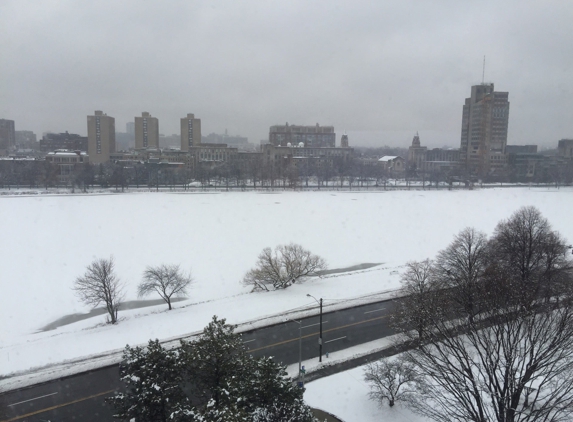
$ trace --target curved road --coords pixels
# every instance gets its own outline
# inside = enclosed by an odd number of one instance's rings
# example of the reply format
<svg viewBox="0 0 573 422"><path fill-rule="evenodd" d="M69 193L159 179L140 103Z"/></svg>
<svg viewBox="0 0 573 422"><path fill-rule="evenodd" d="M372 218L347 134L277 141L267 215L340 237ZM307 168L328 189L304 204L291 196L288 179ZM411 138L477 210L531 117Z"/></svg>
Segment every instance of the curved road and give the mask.
<svg viewBox="0 0 573 422"><path fill-rule="evenodd" d="M8 392L0 395L0 422L27 421L38 421L63 422L74 421L91 422L112 421L112 410L103 399L122 389L118 365L114 365L19 390ZM388 323L388 318L393 304L392 300L370 304L323 314L323 354L347 348L394 334ZM299 324L288 321L280 324L243 333L243 340L250 353L256 356L274 356L276 360L286 365L298 362L299 356ZM302 319L302 361L318 357L319 315Z"/></svg>

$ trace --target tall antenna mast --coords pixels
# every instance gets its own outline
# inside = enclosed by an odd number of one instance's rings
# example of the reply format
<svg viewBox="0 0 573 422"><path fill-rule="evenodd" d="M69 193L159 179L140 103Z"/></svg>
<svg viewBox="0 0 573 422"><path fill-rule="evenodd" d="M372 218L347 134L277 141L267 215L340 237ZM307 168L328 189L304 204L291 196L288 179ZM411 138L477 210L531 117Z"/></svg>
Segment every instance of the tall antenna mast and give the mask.
<svg viewBox="0 0 573 422"><path fill-rule="evenodd" d="M485 80L485 54L484 56L483 63L482 80L482 85L484 84Z"/></svg>

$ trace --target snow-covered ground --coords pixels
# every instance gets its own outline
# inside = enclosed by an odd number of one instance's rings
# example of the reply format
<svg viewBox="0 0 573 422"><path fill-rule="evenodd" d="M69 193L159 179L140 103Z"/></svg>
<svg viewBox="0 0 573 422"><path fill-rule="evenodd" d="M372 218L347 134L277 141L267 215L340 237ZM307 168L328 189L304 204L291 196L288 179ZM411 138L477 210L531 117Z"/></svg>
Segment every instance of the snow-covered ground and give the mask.
<svg viewBox="0 0 573 422"><path fill-rule="evenodd" d="M396 422L429 422L428 419L414 413L399 403L392 408L385 403L383 407L368 398L369 387L363 378L364 366L353 369L308 383L304 396L305 401L312 407L324 410L336 416L345 422L377 422L381 421Z"/></svg>
<svg viewBox="0 0 573 422"><path fill-rule="evenodd" d="M429 422L427 419L413 413L399 403L392 409L386 404L379 406L368 398L369 386L363 379L364 366L305 383L306 390L304 396L306 403L313 407L324 410L347 422L376 422L380 421L403 422ZM309 373L323 365L332 365L356 357L365 355L371 352L384 349L392 345L396 340L395 335L339 351L330 353L328 358L324 357L322 365L315 359L301 362ZM298 363L288 366L287 371L291 377L295 378L298 374Z"/></svg>
<svg viewBox="0 0 573 422"><path fill-rule="evenodd" d="M0 196L0 285L0 376L24 370L146 342L150 338L168 338L201 330L215 313L236 324L292 310L301 310L315 305L305 294L325 298L325 304L337 304L344 300L398 288L400 267L407 261L432 257L448 244L457 232L467 226L473 226L490 234L498 221L507 217L522 205L536 205L569 242L573 240L572 218L573 190L506 188L468 191L323 192L139 193L110 195L20 196ZM71 289L73 281L94 258L114 256L118 274L126 284L127 300L136 299L136 287L146 266L175 263L191 270L196 281L188 300L176 303L175 310L168 312L165 305L136 309L120 312L121 322L114 326L104 325L105 316L94 317L45 332L36 332L43 326L67 314L89 312L88 308L77 301ZM332 275L278 292L252 294L239 281L253 264L263 247L295 242L326 258L331 268L340 268L362 263L383 263L367 270Z"/></svg>

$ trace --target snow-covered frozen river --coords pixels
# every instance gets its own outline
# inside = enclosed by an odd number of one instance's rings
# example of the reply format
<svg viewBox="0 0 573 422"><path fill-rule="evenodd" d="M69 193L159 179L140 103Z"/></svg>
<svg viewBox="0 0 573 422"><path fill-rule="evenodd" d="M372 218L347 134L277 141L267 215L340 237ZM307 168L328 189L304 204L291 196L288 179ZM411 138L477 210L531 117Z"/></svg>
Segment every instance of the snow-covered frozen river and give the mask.
<svg viewBox="0 0 573 422"><path fill-rule="evenodd" d="M2 288L0 299L0 375L14 371L145 341L150 338L164 338L201 329L215 312L235 323L309 304L305 293L331 299L347 298L397 287L399 283L399 267L408 261L432 257L449 243L457 232L467 226L472 226L491 234L497 222L524 205L536 205L569 242L573 241L573 190L513 188L465 191L327 192L285 192L274 194L251 192L203 194L145 193L82 196L0 197L0 281ZM118 275L127 284L127 300L136 300L136 287L146 266L174 263L192 271L195 282L188 300L176 304L176 310L166 314L162 305L121 312L124 319L117 327L102 326L105 316L96 316L43 333L35 333L43 326L65 315L90 311L75 298L70 286L93 259L114 255ZM298 243L327 260L331 268L341 268L363 263L382 263L381 266L348 275L334 275L280 292L250 294L239 280L254 263L262 248L290 242Z"/></svg>

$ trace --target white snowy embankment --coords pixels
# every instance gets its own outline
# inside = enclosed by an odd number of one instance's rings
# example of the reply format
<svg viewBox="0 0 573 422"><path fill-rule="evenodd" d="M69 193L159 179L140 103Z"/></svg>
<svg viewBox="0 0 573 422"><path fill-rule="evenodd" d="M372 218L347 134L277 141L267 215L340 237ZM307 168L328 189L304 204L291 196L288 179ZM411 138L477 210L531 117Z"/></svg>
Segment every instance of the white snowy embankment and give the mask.
<svg viewBox="0 0 573 422"><path fill-rule="evenodd" d="M468 191L327 192L233 193L151 193L82 196L0 197L0 270L0 282L3 293L0 297L0 376L121 349L126 345L144 344L151 338L165 339L200 331L215 314L237 324L314 306L307 293L324 298L326 304L397 288L399 283L398 271L405 262L432 257L449 243L454 235L465 227L472 226L491 234L497 222L524 205L536 205L568 241L573 239L570 211L573 207L573 190L515 188ZM168 312L164 305L120 312L121 322L114 326L105 325L105 316L91 318L45 332L36 332L43 326L67 314L84 313L90 310L77 301L71 289L73 281L94 258L115 256L118 275L126 282L127 300L136 299L136 288L145 266L174 263L192 271L196 281L187 301L175 303L176 310ZM363 263L384 263L369 270L330 276L277 292L249 294L249 289L239 284L243 274L253 266L262 248L295 241L327 259L332 269Z"/></svg>

